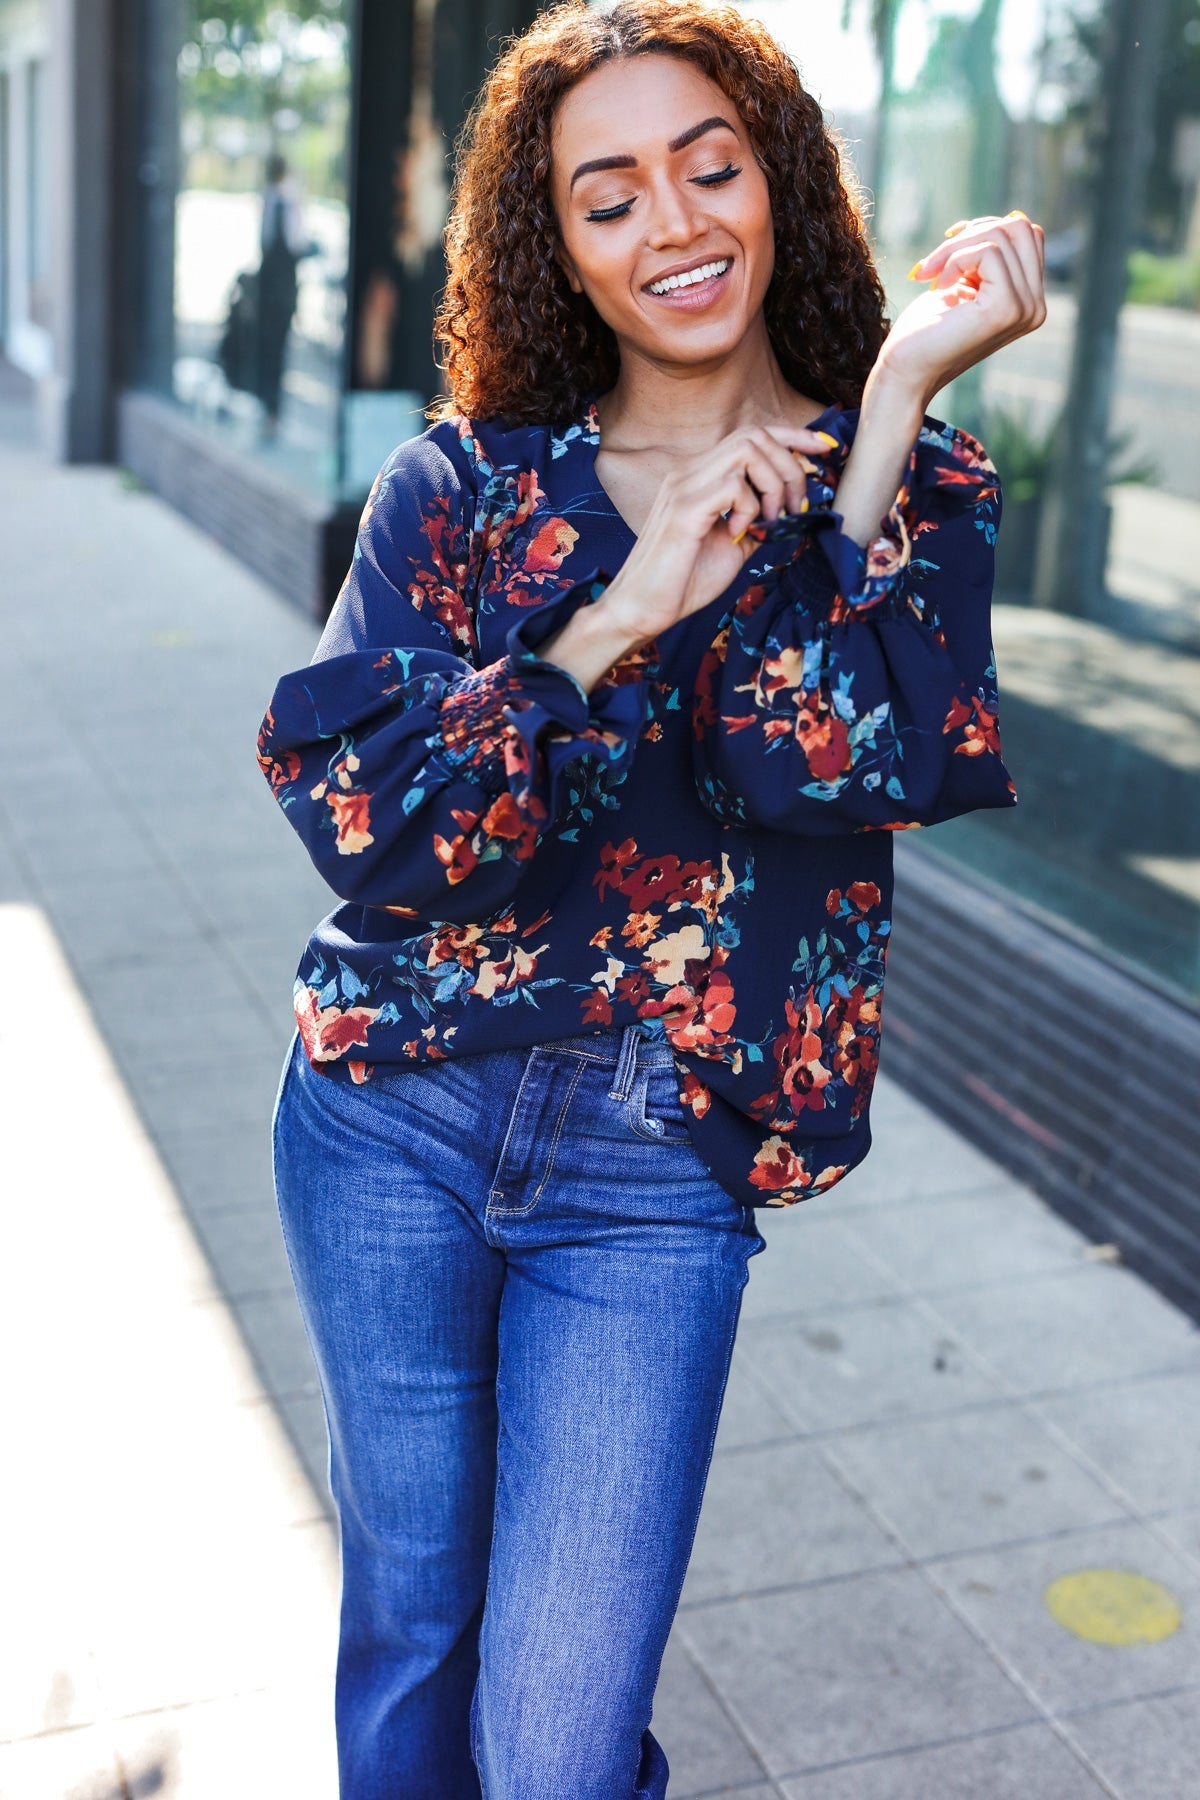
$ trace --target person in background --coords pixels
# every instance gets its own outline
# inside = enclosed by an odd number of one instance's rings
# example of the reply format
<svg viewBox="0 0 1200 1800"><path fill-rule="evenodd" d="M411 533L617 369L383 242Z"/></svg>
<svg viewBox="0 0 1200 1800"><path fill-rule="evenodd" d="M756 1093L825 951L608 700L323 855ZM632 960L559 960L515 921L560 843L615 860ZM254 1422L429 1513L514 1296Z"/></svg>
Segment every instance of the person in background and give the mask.
<svg viewBox="0 0 1200 1800"><path fill-rule="evenodd" d="M275 152L267 159L260 234L261 261L258 275L256 393L263 406L263 436L272 439L278 430L283 370L287 342L297 302L297 263L311 248L305 236L299 203L288 179L288 164L283 156Z"/></svg>

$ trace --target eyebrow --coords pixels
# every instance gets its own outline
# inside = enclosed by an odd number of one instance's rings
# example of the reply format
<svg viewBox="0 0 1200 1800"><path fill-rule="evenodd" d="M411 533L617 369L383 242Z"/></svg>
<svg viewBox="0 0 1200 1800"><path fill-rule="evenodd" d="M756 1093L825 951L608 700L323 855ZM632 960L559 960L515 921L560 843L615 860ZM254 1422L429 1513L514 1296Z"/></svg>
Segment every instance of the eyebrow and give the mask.
<svg viewBox="0 0 1200 1800"><path fill-rule="evenodd" d="M707 133L715 129L724 129L736 134L735 129L725 118L713 116L693 126L668 143L668 152L673 154L685 148ZM586 174L616 169L629 169L637 166L637 158L630 154L623 154L583 162L577 167L572 176L570 186L572 190L577 181Z"/></svg>

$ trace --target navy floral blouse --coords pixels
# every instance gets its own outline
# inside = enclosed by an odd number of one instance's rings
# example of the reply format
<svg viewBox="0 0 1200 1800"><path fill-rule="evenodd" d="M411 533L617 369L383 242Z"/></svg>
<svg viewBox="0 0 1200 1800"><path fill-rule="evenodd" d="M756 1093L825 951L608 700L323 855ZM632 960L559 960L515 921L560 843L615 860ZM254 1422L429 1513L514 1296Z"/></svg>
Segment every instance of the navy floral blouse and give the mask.
<svg viewBox="0 0 1200 1800"><path fill-rule="evenodd" d="M828 455L806 461L807 502L800 512L755 528L758 545L727 592L616 665L592 692L537 654L539 644L603 592L636 541L596 476L598 429L594 398L578 420L534 427L449 419L396 449L378 475L362 515L354 559L312 663L280 680L259 733L259 761L278 801L341 904L314 930L298 970L294 1006L308 1059L331 1076L363 1083L373 1071L633 1024L671 1045L695 1145L720 1183L749 1205L790 1205L833 1186L868 1154L892 898L892 834L1018 800L1001 754L990 606L1000 495L995 468L974 437L926 416L898 496L865 552L842 531L835 491L858 425L858 410L831 406L812 424L831 435Z"/></svg>

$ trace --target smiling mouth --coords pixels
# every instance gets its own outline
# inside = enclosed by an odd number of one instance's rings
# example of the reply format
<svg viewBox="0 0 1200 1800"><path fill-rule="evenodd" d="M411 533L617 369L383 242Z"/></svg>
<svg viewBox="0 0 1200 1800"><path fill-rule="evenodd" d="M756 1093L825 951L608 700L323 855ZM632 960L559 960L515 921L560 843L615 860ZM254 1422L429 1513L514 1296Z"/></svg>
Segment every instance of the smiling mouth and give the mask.
<svg viewBox="0 0 1200 1800"><path fill-rule="evenodd" d="M661 298L676 293L686 293L691 289L723 278L732 266L732 259L718 259L647 285L647 291Z"/></svg>

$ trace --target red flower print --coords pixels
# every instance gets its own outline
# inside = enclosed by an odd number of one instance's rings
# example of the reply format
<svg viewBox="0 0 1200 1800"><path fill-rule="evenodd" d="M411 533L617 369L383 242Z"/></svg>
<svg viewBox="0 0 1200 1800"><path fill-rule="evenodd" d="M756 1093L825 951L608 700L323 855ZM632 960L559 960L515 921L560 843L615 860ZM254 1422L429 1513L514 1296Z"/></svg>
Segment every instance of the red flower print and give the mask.
<svg viewBox="0 0 1200 1800"><path fill-rule="evenodd" d="M880 904L882 894L876 883L859 880L851 883L845 891L845 898L856 911L863 913ZM844 891L836 888L829 891L826 901L826 910L832 916L837 914L841 907Z"/></svg>
<svg viewBox="0 0 1200 1800"><path fill-rule="evenodd" d="M830 711L819 716L805 706L799 712L796 724L796 735L814 779L830 784L835 783L852 765L848 725Z"/></svg>
<svg viewBox="0 0 1200 1800"><path fill-rule="evenodd" d="M989 751L1000 758L1001 752L997 715L986 708L978 697L973 697L972 704L975 714L974 722L966 724L963 735L965 741L955 746L955 754L978 755Z"/></svg>
<svg viewBox="0 0 1200 1800"><path fill-rule="evenodd" d="M311 1063L338 1060L352 1045L366 1046L368 1029L378 1016L378 1009L351 1007L343 1010L335 1006L322 1009L318 1006L318 991L310 987L297 988L293 1004L298 1027L305 1051Z"/></svg>
<svg viewBox="0 0 1200 1800"><path fill-rule="evenodd" d="M692 1110L695 1117L699 1118L704 1117L711 1107L712 1099L711 1090L704 1085L695 1074L688 1072L684 1077L680 1093L681 1102Z"/></svg>
<svg viewBox="0 0 1200 1800"><path fill-rule="evenodd" d="M605 844L600 853L600 868L593 877L593 883L601 897L608 888L620 889L624 871L635 862L638 854L636 842L633 838L627 838L620 846L615 846L610 842Z"/></svg>
<svg viewBox="0 0 1200 1800"><path fill-rule="evenodd" d="M810 992L800 1007L791 997L784 1003L788 1029L776 1039L773 1049L779 1071L782 1091L787 1098L794 1115L806 1110L824 1110L824 1089L833 1078L832 1073L820 1060L825 1046L820 1031L823 1022L820 1007Z"/></svg>
<svg viewBox="0 0 1200 1800"><path fill-rule="evenodd" d="M578 539L578 532L563 519L554 517L543 524L527 547L523 561L525 570L532 573L556 572L573 548Z"/></svg>
<svg viewBox="0 0 1200 1800"><path fill-rule="evenodd" d="M326 794L326 801L333 815L337 831L336 847L339 855L357 854L374 841L370 828L370 802L373 796L364 792L346 793L333 791Z"/></svg>
<svg viewBox="0 0 1200 1800"><path fill-rule="evenodd" d="M811 1177L802 1158L783 1137L774 1134L760 1148L755 1157L749 1177L750 1184L765 1192L780 1194L789 1190L805 1190L811 1185Z"/></svg>
<svg viewBox="0 0 1200 1800"><path fill-rule="evenodd" d="M596 987L583 1005L582 1022L586 1024L606 1025L612 1023L613 1013L609 999L602 989Z"/></svg>

